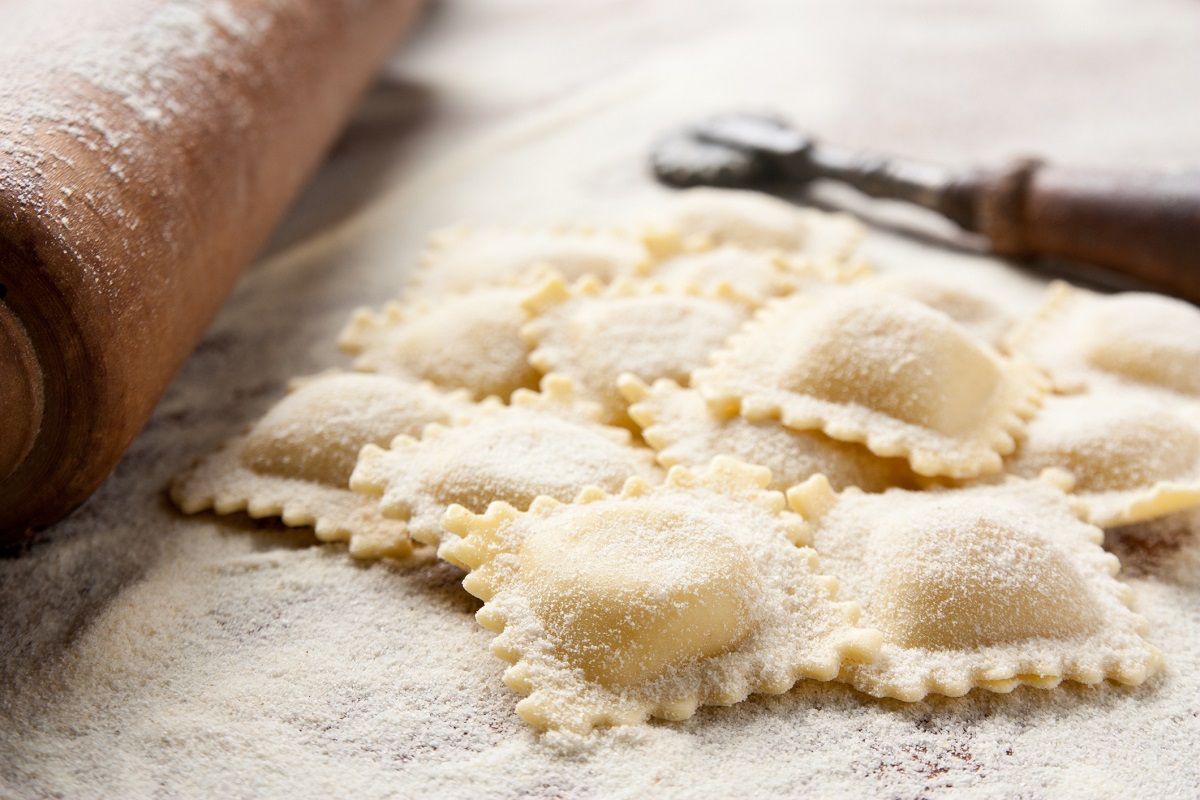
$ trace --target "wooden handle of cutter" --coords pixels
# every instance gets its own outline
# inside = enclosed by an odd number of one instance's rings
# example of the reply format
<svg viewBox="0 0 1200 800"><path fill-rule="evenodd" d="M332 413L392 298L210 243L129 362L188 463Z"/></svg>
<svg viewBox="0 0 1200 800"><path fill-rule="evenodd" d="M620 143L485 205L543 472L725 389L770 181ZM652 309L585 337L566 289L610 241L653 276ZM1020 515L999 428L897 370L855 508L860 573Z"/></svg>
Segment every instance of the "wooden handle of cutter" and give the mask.
<svg viewBox="0 0 1200 800"><path fill-rule="evenodd" d="M905 200L936 210L965 228L986 235L996 253L1008 256L1048 255L1098 265L1139 280L1149 286L1200 303L1200 172L1169 174L1103 172L1063 168L1024 158L1001 169L964 172L942 166L818 143L785 129L778 150L772 151L758 139L750 144L774 159L775 172L805 181L820 177L843 181L871 196ZM739 136L726 133L726 140L740 145ZM774 134L777 123L766 122L766 132Z"/></svg>
<svg viewBox="0 0 1200 800"><path fill-rule="evenodd" d="M156 0L61 0L55 3L26 2L13 21L0 9L6 41L32 44L7 48L0 62L6 90L0 94L0 545L19 544L81 503L109 474L220 305L346 121L359 96L417 9L418 0L227 0L221 3Z"/></svg>
<svg viewBox="0 0 1200 800"><path fill-rule="evenodd" d="M988 237L997 253L1016 256L1042 254L1099 265L1200 304L1200 173L1161 174L1126 174L1067 169L1024 160L1000 172L980 175L968 184L967 192L973 194L974 228Z"/></svg>

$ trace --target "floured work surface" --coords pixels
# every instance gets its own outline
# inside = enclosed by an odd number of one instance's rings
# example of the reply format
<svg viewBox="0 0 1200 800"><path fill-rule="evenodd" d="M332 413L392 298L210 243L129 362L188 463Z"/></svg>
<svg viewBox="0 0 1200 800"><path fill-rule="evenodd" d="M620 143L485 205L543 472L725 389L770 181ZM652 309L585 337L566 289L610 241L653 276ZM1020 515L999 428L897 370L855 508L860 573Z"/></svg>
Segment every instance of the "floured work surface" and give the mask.
<svg viewBox="0 0 1200 800"><path fill-rule="evenodd" d="M1062 686L903 703L871 698L844 686L806 681L782 696L755 697L730 708L700 708L689 721L601 731L583 739L567 734L534 735L512 711L519 696L501 685L504 664L486 653L492 636L470 617L480 605L460 588L462 573L426 556L403 562L354 563L343 544L318 545L310 532L273 528L236 517L180 519L162 499L165 480L266 412L281 397L286 378L347 364L328 346L353 306L380 306L407 273L425 231L464 218L509 224L628 217L631 204L644 205L654 191L638 170L642 147L667 110L685 116L697 109L666 90L640 88L635 75L624 82L595 79L596 92L474 144L423 173L366 219L352 220L345 232L269 262L252 276L102 495L22 559L4 562L4 726L0 776L9 794L89 796L319 794L572 797L653 792L743 796L808 792L829 796L1062 796L1194 796L1200 577L1195 536L1179 517L1109 537L1153 643L1167 654L1162 675L1140 688ZM955 273L967 286L1029 315L1043 289L990 262L904 242L876 230L863 249L884 270ZM848 130L863 107L796 90L768 87L813 124ZM747 28L687 50L701 63L733 64L732 55L752 36L787 64L798 43ZM654 60L641 68L678 92L698 78ZM744 68L717 80L713 103L751 80ZM417 51L416 64L432 76L445 75L434 53ZM581 143L601 140L611 149L579 161ZM700 19L675 34L686 39L714 19ZM1003 137L957 145L1003 149ZM1116 37L1117 22L1100 18L1094 25ZM836 17L829 24L849 37L850 20ZM459 102L483 102L459 85ZM1042 18L1050 41L1058 28Z"/></svg>

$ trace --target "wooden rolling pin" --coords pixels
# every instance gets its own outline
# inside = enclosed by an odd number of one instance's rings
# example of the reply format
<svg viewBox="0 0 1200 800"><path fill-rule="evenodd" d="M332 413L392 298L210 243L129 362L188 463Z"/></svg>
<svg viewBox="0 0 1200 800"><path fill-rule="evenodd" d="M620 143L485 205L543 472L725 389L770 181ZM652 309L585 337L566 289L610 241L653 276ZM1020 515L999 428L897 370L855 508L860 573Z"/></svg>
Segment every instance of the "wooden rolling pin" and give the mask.
<svg viewBox="0 0 1200 800"><path fill-rule="evenodd" d="M729 114L690 125L664 139L651 157L658 178L676 186L707 185L759 188L826 178L843 182L870 196L911 202L939 212L966 230L982 234L997 255L1016 257L1046 255L1095 265L1200 304L1200 172L1155 175L1078 170L1048 165L1035 160L1019 160L999 169L962 170L837 147L816 141L773 117L753 114Z"/></svg>
<svg viewBox="0 0 1200 800"><path fill-rule="evenodd" d="M0 24L7 42L28 42L0 54L0 404L0 545L19 545L84 501L109 474L217 310L346 121L361 94L419 6L417 0L26 0L0 9Z"/></svg>

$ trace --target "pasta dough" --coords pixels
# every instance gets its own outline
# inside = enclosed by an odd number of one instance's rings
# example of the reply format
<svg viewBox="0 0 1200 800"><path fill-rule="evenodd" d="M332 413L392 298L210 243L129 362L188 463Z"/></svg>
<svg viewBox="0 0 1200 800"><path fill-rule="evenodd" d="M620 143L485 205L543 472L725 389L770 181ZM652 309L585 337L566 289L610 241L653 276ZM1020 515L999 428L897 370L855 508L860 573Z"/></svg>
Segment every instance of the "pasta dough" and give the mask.
<svg viewBox="0 0 1200 800"><path fill-rule="evenodd" d="M794 431L773 420L750 421L740 416L721 416L712 411L697 391L683 388L668 379L659 379L651 388L631 375L624 375L619 388L630 403L629 414L642 428L643 439L657 451L657 460L665 467L676 466L703 467L720 454L769 468L772 474L771 489L782 490L799 483L818 472L825 474L837 488L857 486L867 491L881 491L890 487L917 488L918 479L903 459L878 457L861 445L834 440L817 431Z"/></svg>
<svg viewBox="0 0 1200 800"><path fill-rule="evenodd" d="M1200 398L1200 310L1184 301L1146 293L1124 293L1106 297L1060 283L1053 284L1046 303L1036 318L1013 334L1012 348L1024 353L1048 370L1061 390L1070 391L1113 383L1175 394L1194 399Z"/></svg>
<svg viewBox="0 0 1200 800"><path fill-rule="evenodd" d="M574 376L585 396L602 404L604 422L638 429L628 416L616 382L621 374L630 373L646 381L664 377L686 385L693 370L706 364L711 353L746 320L748 312L742 304L693 292L684 294L669 292L664 287L641 287L622 282L607 288L587 279L569 288L560 278L552 278L526 301L526 308L536 316L522 331L533 350L529 361L542 372L561 372Z"/></svg>
<svg viewBox="0 0 1200 800"><path fill-rule="evenodd" d="M842 291L816 297L797 295L773 302L713 357L713 367L695 372L694 383L717 413L739 412L751 420L774 418L797 430L818 429L839 440L861 442L879 456L906 456L915 472L929 476L969 477L1001 469L1001 454L1012 452L1016 439L1046 388L1038 371L1023 361L1006 359L968 334L947 316L912 300L866 291Z"/></svg>
<svg viewBox="0 0 1200 800"><path fill-rule="evenodd" d="M1161 667L1161 653L1142 639L1146 621L1129 610L1130 589L1112 577L1120 565L1100 547L1102 531L1075 518L1065 495L1051 484L1014 479L1006 484L918 494L897 489L871 496L852 489L837 495L820 475L788 492L789 502L807 521L805 534L822 557L822 564L843 583L844 595L863 603L865 623L880 627L886 639L877 662L847 665L841 678L869 694L916 702L932 692L957 697L976 687L1006 693L1022 683L1049 689L1065 679L1094 684L1106 679L1138 685Z"/></svg>
<svg viewBox="0 0 1200 800"><path fill-rule="evenodd" d="M873 659L880 643L879 632L854 627L858 607L834 601L835 583L817 574L815 553L792 544L800 521L785 510L782 494L763 490L769 479L766 470L719 458L703 474L675 467L661 487L635 477L616 496L594 487L583 491L572 505L541 497L524 513L500 502L480 516L454 506L442 524L459 538L441 549L444 557L470 572L463 586L486 602L476 617L484 627L498 632L492 651L514 665L504 675L508 686L528 696L517 705L518 714L533 726L585 732L596 726L637 723L652 715L670 719L689 718L699 704L733 704L756 692L782 693L802 677L831 680L848 661Z"/></svg>
<svg viewBox="0 0 1200 800"><path fill-rule="evenodd" d="M579 401L570 378L553 374L543 379L541 394L518 390L508 408L493 399L458 415L450 426L429 425L420 440L408 435L395 438L388 450L368 446L362 452L350 483L356 492L379 497L384 516L406 523L409 534L419 542L438 544L444 535L439 523L443 512L454 503L482 513L492 501L505 501L523 510L540 494L569 501L585 486L596 485L616 490L632 475L660 476L649 451L633 446L627 430L599 424L596 404Z"/></svg>
<svg viewBox="0 0 1200 800"><path fill-rule="evenodd" d="M519 333L528 316L520 304L528 291L515 288L489 288L444 299L435 304L402 305L389 303L380 315L363 308L356 311L339 338L340 348L356 356L355 369L427 380L443 389L466 389L476 400L493 395L506 401L517 388L536 389L538 374L528 362L529 349Z"/></svg>
<svg viewBox="0 0 1200 800"><path fill-rule="evenodd" d="M245 510L253 517L280 517L286 525L312 525L321 541L348 541L351 555L359 558L402 557L412 550L404 525L382 518L375 502L350 491L348 482L359 451L364 445L386 443L398 434L416 434L428 423L447 420L467 404L465 393L445 394L428 385L388 376L338 373L328 373L295 382L293 391L273 407L249 432L228 442L173 482L170 496L188 514L210 509L222 514Z"/></svg>
<svg viewBox="0 0 1200 800"><path fill-rule="evenodd" d="M449 294L469 292L485 287L504 285L527 285L554 271L572 281L590 275L605 283L621 276L632 276L645 270L649 254L638 240L614 231L596 231L582 228L557 230L531 231L490 228L477 229L461 225L435 233L426 247L408 293L409 298L437 299Z"/></svg>
<svg viewBox="0 0 1200 800"><path fill-rule="evenodd" d="M1031 422L1027 436L1007 465L1011 472L1031 478L1050 468L1069 475L1083 515L1096 526L1109 527L1142 521L1200 505L1200 416L1194 408L1133 392L1112 390L1101 394L1089 393L1049 398L1043 410Z"/></svg>

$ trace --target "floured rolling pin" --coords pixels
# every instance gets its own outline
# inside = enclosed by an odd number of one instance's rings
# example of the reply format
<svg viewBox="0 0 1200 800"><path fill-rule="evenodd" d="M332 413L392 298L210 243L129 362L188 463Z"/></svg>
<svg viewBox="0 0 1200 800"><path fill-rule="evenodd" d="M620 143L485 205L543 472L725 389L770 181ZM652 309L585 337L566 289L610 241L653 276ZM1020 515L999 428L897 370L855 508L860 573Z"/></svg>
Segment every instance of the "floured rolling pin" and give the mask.
<svg viewBox="0 0 1200 800"><path fill-rule="evenodd" d="M20 544L85 500L111 471L230 290L345 123L362 92L417 10L419 0L26 0L0 8L0 26L9 45L0 56L0 417L0 546Z"/></svg>
<svg viewBox="0 0 1200 800"><path fill-rule="evenodd" d="M693 124L664 139L652 154L653 169L662 181L676 186L709 185L760 189L782 181L803 182L826 178L844 182L870 196L913 202L942 214L963 228L984 235L996 254L1015 257L1046 255L1097 265L1133 278L1153 288L1200 303L1200 172L1162 175L1096 172L1055 167L1035 160L1021 160L1000 169L959 171L936 165L860 152L819 143L769 115L733 114Z"/></svg>

